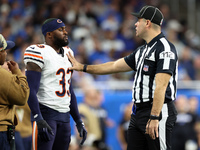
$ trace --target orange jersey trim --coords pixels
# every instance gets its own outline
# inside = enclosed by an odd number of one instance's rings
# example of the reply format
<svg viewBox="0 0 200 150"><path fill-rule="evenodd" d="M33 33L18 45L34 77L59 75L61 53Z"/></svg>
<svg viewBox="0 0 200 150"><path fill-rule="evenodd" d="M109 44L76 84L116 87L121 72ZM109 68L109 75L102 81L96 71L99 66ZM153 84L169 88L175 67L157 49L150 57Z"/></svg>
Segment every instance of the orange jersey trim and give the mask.
<svg viewBox="0 0 200 150"><path fill-rule="evenodd" d="M37 150L37 140L38 134L36 121L34 121L33 124L32 137L32 148L33 150Z"/></svg>
<svg viewBox="0 0 200 150"><path fill-rule="evenodd" d="M43 59L43 57L41 56L36 55L32 54L24 54L24 56L30 56Z"/></svg>

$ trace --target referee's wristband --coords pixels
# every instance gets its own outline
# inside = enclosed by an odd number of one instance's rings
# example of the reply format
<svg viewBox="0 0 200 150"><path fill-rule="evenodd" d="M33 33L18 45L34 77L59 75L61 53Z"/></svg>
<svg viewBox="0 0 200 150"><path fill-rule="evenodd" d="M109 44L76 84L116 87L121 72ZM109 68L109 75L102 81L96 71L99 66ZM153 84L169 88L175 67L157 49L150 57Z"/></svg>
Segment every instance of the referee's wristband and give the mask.
<svg viewBox="0 0 200 150"><path fill-rule="evenodd" d="M83 67L83 72L86 72L87 68L87 65L85 63Z"/></svg>
<svg viewBox="0 0 200 150"><path fill-rule="evenodd" d="M159 120L161 118L158 116L154 115L150 115L150 120Z"/></svg>

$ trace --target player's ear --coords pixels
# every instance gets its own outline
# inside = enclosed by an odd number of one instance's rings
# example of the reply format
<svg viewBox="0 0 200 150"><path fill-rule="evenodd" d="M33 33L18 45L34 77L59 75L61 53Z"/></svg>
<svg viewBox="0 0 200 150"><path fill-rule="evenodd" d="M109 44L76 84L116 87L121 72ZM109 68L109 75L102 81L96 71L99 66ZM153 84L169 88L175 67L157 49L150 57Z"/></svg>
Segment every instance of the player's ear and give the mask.
<svg viewBox="0 0 200 150"><path fill-rule="evenodd" d="M52 38L52 32L47 32L46 35L47 36L45 37Z"/></svg>

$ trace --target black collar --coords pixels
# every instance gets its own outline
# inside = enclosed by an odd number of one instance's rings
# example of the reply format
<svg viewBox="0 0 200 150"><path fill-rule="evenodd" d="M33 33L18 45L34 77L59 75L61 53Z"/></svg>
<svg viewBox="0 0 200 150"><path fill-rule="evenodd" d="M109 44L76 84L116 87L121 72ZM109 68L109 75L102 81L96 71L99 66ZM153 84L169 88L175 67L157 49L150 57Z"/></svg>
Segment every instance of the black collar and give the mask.
<svg viewBox="0 0 200 150"><path fill-rule="evenodd" d="M163 33L161 31L161 33L152 39L147 45L149 47L151 47L154 43L160 39L160 38L165 37Z"/></svg>
<svg viewBox="0 0 200 150"><path fill-rule="evenodd" d="M64 57L64 49L62 48L60 48L60 52L57 54L62 54L62 57Z"/></svg>

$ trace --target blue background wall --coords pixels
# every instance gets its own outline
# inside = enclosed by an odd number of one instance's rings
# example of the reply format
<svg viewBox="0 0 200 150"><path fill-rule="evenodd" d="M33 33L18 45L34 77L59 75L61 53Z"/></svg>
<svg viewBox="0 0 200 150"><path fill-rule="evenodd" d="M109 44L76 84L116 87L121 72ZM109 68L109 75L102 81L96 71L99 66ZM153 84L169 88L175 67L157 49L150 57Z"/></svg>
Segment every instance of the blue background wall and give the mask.
<svg viewBox="0 0 200 150"><path fill-rule="evenodd" d="M104 91L104 94L105 100L103 104L103 107L107 110L108 114L108 118L112 119L115 123L114 127L106 129L107 133L107 144L110 146L111 150L121 150L117 136L117 132L118 126L122 117L124 105L129 103L131 100L132 95L131 91ZM192 90L178 90L177 92L177 96L181 94L183 94L187 96L187 97L196 96L200 99L200 91ZM78 103L82 102L83 100L83 95L80 93L76 93ZM199 109L198 110L199 115L200 113L200 109ZM73 131L72 129L72 133L73 135ZM200 108L200 105L199 107Z"/></svg>

